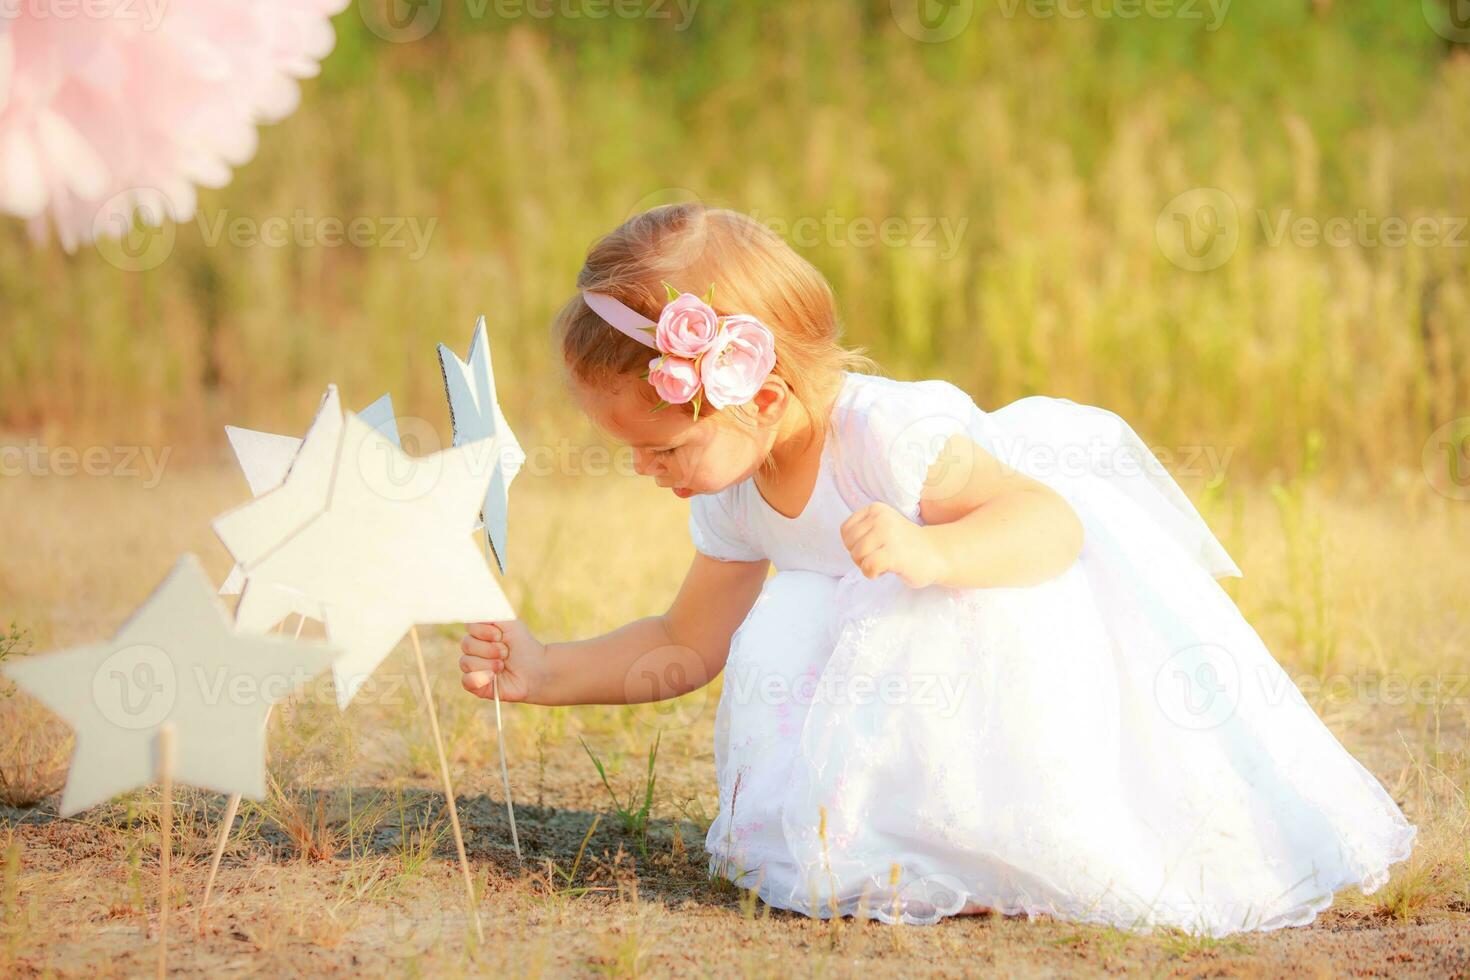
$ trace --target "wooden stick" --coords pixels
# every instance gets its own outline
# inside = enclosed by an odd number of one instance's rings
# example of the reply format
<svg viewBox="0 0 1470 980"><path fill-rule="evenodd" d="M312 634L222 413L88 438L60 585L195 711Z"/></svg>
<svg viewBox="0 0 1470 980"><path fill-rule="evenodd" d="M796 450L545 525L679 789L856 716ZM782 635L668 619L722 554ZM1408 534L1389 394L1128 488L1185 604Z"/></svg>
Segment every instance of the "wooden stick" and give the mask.
<svg viewBox="0 0 1470 980"><path fill-rule="evenodd" d="M451 823L466 893L467 902L478 943L483 944L484 936L474 890L472 873L468 862L448 764L417 629L413 627L410 632L427 713L439 763L442 781L447 800Z"/></svg>
<svg viewBox="0 0 1470 980"><path fill-rule="evenodd" d="M505 742L498 685L499 673L492 675L492 689L494 700L497 743L506 805L511 832L514 850L518 860L522 859L515 819L505 748ZM493 561L489 543L488 528L482 538L488 563Z"/></svg>
<svg viewBox="0 0 1470 980"><path fill-rule="evenodd" d="M197 931L202 934L205 914L216 879L222 856L232 830L232 826L241 802L241 794L233 793L228 799L225 813L220 826L204 893L199 912ZM304 615L298 614L298 621L293 639L299 639L306 620ZM285 619L274 632L284 632ZM267 712L267 722L270 716Z"/></svg>
<svg viewBox="0 0 1470 980"><path fill-rule="evenodd" d="M160 728L157 735L157 776L162 788L160 859L159 928L158 954L156 974L160 979L166 976L170 897L169 893L171 860L173 771L174 761L174 727L172 722L165 722Z"/></svg>
<svg viewBox="0 0 1470 980"><path fill-rule="evenodd" d="M514 850L518 860L522 859L514 813L505 748L505 742L498 689L498 673L492 677L492 688L494 695L495 715L500 765L502 772L503 785Z"/></svg>
<svg viewBox="0 0 1470 980"><path fill-rule="evenodd" d="M219 830L205 889L199 912L197 931L202 935L205 914L221 861L241 800L240 793L230 794Z"/></svg>

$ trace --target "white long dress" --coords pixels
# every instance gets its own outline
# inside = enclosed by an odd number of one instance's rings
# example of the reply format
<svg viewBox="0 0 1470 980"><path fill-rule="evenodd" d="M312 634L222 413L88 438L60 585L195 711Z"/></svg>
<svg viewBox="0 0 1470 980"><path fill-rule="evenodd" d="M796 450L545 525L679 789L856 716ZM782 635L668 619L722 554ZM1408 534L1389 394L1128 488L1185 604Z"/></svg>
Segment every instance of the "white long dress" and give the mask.
<svg viewBox="0 0 1470 980"><path fill-rule="evenodd" d="M698 551L724 561L771 559L776 568L732 642L717 713L715 747L720 807L706 838L712 871L736 880L773 906L822 917L855 914L891 922L932 923L972 903L1011 913L1044 914L1141 930L1164 924L1214 936L1310 923L1346 885L1373 892L1409 853L1416 831L1384 789L1327 729L1214 578L1241 574L1179 487L1117 414L1062 399L1032 396L987 414L955 385L847 374L835 406L815 488L802 514L790 519L768 506L751 480L691 500L690 531ZM1086 526L1082 555L1065 573L1034 587L910 589L891 572L870 580L855 569L838 531L851 511L884 500L915 522L923 477L947 438L957 432L1065 495Z"/></svg>

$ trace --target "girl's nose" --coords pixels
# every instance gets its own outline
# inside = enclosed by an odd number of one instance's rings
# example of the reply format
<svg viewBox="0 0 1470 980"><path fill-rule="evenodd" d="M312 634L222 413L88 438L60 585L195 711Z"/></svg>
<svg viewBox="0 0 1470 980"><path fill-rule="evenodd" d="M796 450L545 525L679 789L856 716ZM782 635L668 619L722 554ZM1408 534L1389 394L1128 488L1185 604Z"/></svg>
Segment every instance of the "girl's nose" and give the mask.
<svg viewBox="0 0 1470 980"><path fill-rule="evenodd" d="M657 475L657 468L654 463L652 454L644 450L635 450L634 455L634 459L635 471L641 475L649 476L653 476Z"/></svg>

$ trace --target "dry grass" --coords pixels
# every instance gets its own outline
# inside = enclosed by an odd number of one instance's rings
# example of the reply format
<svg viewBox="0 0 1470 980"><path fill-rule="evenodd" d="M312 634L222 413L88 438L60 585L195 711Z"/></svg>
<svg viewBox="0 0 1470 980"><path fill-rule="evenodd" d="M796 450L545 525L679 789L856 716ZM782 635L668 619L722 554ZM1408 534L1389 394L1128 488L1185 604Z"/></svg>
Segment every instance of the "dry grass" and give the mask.
<svg viewBox="0 0 1470 980"><path fill-rule="evenodd" d="M707 695L659 717L634 708L507 708L507 735L525 863L515 862L501 802L491 713L458 691L453 630L423 631L490 937L478 948L469 933L406 643L383 666L372 691L340 716L325 683L317 683L271 717L271 798L244 808L201 934L193 932L222 798L181 790L175 827L176 962L196 970L300 973L334 969L416 975L739 975L958 972L1101 974L1108 971L1253 973L1344 968L1451 973L1454 935L1469 914L1470 691L1464 688L1465 505L1409 490L1374 502L1333 495L1313 477L1277 489L1226 486L1200 498L1248 577L1228 583L1238 602L1344 744L1382 779L1424 835L1414 855L1375 896L1345 894L1317 926L1216 944L1168 933L1146 938L1060 923L979 916L927 930L811 920L763 908L749 891L709 881L702 843L714 802L710 745L715 699ZM0 597L0 620L25 626L42 650L111 632L182 550L195 550L218 578L229 566L206 521L246 492L233 472L212 468L175 470L153 491L126 480L17 480L0 483L0 510L29 515L0 529L0 580L26 583ZM67 821L38 810L8 810L0 838L0 971L139 974L151 968L157 869L156 791L145 790ZM530 476L517 486L507 590L543 639L585 635L655 609L672 594L689 556L682 506L650 486L622 478L568 480ZM625 826L581 743L591 744L630 814L641 808L659 718L656 790L642 826ZM23 696L0 700L7 752L39 713ZM1440 688L1355 688L1343 680L1361 677L1443 678ZM624 589L604 589L607 556L616 554ZM637 522L607 521L608 513L638 514ZM22 760L0 754L7 772Z"/></svg>
<svg viewBox="0 0 1470 980"><path fill-rule="evenodd" d="M0 732L0 804L12 807L30 807L60 789L64 783L73 740L67 727L34 700L14 698L14 688L8 685L3 697L7 700L4 711L6 725Z"/></svg>

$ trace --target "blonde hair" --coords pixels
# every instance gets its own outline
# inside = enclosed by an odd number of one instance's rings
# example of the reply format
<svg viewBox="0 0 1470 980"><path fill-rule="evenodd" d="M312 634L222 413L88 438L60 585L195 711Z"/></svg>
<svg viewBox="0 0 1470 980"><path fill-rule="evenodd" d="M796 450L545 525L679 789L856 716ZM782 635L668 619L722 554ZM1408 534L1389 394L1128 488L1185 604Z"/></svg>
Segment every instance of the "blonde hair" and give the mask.
<svg viewBox="0 0 1470 980"><path fill-rule="evenodd" d="M757 318L774 333L777 357L773 375L781 378L798 401L810 412L816 433L824 432L829 420L819 411L811 411L839 388L843 370L874 372L877 365L860 350L843 347L832 292L824 277L765 225L738 212L681 202L638 213L593 245L577 278L578 294L559 311L554 324L565 364L576 382L599 386L632 377L645 390L651 407L658 399L651 385L639 380L655 352L605 323L580 297L583 289L608 294L655 321L668 298L663 282L700 296L714 284L713 306L718 314L746 313ZM752 420L744 405L717 412L705 405L700 412L748 423ZM668 408L692 414L692 404Z"/></svg>

